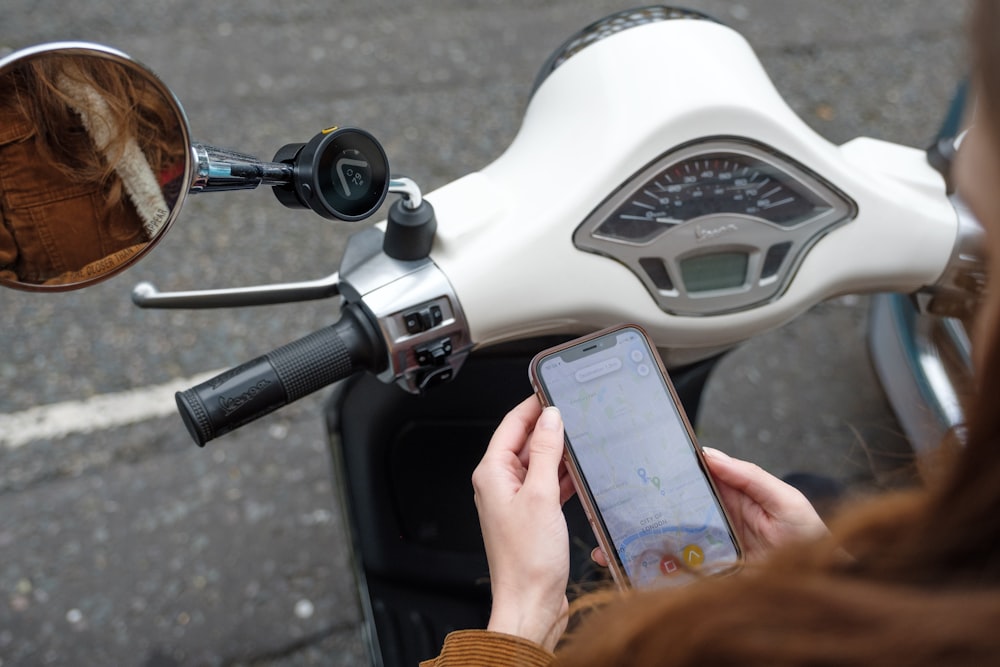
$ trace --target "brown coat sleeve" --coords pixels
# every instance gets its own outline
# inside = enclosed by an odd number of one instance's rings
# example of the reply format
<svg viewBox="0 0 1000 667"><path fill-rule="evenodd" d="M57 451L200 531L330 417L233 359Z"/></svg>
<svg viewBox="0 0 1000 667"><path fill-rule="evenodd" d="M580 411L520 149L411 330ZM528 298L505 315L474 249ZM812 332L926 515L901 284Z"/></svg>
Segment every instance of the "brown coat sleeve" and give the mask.
<svg viewBox="0 0 1000 667"><path fill-rule="evenodd" d="M0 205L0 281L6 280L12 282L18 282L18 277L12 268L18 256L16 244L10 232L7 228L4 221L4 213L2 205Z"/></svg>
<svg viewBox="0 0 1000 667"><path fill-rule="evenodd" d="M459 667L463 666L488 667L548 667L554 659L554 655L537 644L516 636L482 630L462 630L450 633L446 638L441 653L437 658L422 662L420 667Z"/></svg>

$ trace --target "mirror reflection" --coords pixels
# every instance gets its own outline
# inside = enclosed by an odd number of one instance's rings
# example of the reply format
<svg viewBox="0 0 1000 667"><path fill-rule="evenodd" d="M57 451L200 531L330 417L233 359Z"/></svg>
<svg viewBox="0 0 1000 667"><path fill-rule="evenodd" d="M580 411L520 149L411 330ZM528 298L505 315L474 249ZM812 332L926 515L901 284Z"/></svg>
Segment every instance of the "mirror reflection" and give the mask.
<svg viewBox="0 0 1000 667"><path fill-rule="evenodd" d="M185 117L174 97L153 74L122 55L95 47L75 46L13 55L0 64L0 284L21 289L70 289L85 286L119 272L146 252L172 222L187 191L190 171L190 143Z"/></svg>

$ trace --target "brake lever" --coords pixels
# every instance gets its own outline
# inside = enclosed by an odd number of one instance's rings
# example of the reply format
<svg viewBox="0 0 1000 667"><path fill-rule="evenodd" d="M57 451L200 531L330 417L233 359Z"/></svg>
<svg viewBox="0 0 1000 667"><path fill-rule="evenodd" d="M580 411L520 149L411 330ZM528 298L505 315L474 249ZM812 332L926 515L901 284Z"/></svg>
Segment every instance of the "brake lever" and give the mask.
<svg viewBox="0 0 1000 667"><path fill-rule="evenodd" d="M205 309L271 305L329 298L340 294L340 284L339 273L335 273L318 280L210 290L199 290L172 292L160 292L151 282L142 282L133 287L132 300L137 307L151 309Z"/></svg>

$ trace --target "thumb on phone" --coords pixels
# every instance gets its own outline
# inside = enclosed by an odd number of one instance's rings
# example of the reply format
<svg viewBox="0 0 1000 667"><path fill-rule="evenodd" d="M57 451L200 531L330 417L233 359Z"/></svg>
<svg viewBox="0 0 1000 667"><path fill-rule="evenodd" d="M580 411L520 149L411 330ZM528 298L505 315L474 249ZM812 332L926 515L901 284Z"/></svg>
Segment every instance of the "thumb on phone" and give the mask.
<svg viewBox="0 0 1000 667"><path fill-rule="evenodd" d="M532 433L528 444L529 460L525 483L529 486L544 485L548 488L556 488L560 477L560 469L564 448L563 422L558 408L549 406L543 409Z"/></svg>

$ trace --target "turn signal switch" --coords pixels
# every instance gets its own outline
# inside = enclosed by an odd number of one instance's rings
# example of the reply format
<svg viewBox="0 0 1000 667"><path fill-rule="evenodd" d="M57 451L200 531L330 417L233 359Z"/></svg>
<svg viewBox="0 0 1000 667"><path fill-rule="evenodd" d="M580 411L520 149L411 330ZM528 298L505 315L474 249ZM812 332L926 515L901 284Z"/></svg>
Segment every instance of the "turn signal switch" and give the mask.
<svg viewBox="0 0 1000 667"><path fill-rule="evenodd" d="M455 370L447 362L453 351L453 346L451 338L445 338L415 349L416 360L418 364L426 369L418 373L418 390L423 392L434 386L450 381L454 376Z"/></svg>
<svg viewBox="0 0 1000 667"><path fill-rule="evenodd" d="M453 350L453 346L450 338L445 338L433 343L420 347L415 350L416 361L421 366L443 366Z"/></svg>

